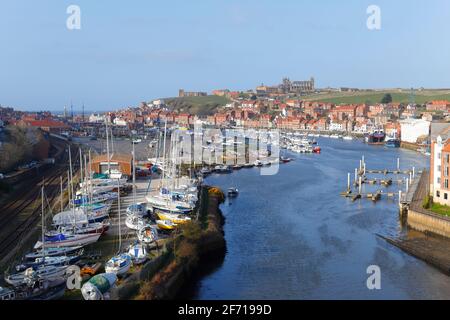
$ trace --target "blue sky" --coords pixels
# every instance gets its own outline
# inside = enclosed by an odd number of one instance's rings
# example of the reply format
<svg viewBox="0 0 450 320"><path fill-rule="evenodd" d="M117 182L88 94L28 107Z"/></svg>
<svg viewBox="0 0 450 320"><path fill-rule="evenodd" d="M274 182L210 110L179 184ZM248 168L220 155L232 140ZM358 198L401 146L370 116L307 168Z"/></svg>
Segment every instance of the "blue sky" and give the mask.
<svg viewBox="0 0 450 320"><path fill-rule="evenodd" d="M365 88L406 87L449 87L450 63L450 1L442 0L429 1L329 0L308 1L304 0L207 0L172 1L56 0L0 0L0 104L13 106L26 110L60 110L72 100L76 109L84 102L87 110L106 110L132 105L159 97L176 96L179 88L210 91L217 88L248 89L260 84L278 84L284 75L299 81L314 76L319 87L334 86L348 86ZM381 7L381 31L369 31L366 27L366 9L371 3ZM66 9L72 3L81 7L81 30L69 31L66 27Z"/></svg>

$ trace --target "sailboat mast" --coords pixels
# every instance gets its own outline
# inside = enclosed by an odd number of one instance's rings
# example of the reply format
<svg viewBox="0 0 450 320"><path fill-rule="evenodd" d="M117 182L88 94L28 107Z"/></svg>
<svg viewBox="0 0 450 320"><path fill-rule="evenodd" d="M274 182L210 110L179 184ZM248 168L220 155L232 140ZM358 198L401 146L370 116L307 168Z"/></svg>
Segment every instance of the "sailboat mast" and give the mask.
<svg viewBox="0 0 450 320"><path fill-rule="evenodd" d="M69 181L70 185L69 186L72 197L74 199L73 181L73 172L71 156L71 149L69 146L69 161L70 183ZM74 209L74 204L72 200L72 212Z"/></svg>
<svg viewBox="0 0 450 320"><path fill-rule="evenodd" d="M120 184L119 179L117 179L118 195L118 215L119 223L118 221L119 231L118 229L119 237L119 250L118 254L120 254L121 246L121 215L120 198Z"/></svg>
<svg viewBox="0 0 450 320"><path fill-rule="evenodd" d="M136 164L135 157L135 144L132 140L132 157L133 175L133 203L136 204L136 185L135 168Z"/></svg>
<svg viewBox="0 0 450 320"><path fill-rule="evenodd" d="M60 176L60 199L61 213L63 210L63 183L62 176Z"/></svg>
<svg viewBox="0 0 450 320"><path fill-rule="evenodd" d="M105 118L106 128L106 138L107 160L107 166L108 174L110 174L110 161L109 144L109 140L108 123L108 119Z"/></svg>
<svg viewBox="0 0 450 320"><path fill-rule="evenodd" d="M44 219L45 221L44 214L44 185L42 185L41 192L41 223L42 227L41 231L42 245L42 249L44 253L45 253L45 243L44 224ZM45 262L45 254L44 255L44 264Z"/></svg>
<svg viewBox="0 0 450 320"><path fill-rule="evenodd" d="M162 160L163 168L163 176L161 180L160 178L160 188L162 184L164 181L165 183L166 172L166 168L167 168L165 163L166 157L166 147L167 129L167 119L165 120L164 131L163 148L163 162Z"/></svg>

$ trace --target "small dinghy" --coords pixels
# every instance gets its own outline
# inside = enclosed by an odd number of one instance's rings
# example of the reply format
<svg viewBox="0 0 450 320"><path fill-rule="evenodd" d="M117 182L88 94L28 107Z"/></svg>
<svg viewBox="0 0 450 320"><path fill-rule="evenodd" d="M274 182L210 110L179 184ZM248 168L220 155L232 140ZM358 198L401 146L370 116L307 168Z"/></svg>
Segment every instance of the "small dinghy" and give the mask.
<svg viewBox="0 0 450 320"><path fill-rule="evenodd" d="M169 220L156 220L157 227L161 230L173 230L175 229L177 225L171 221Z"/></svg>
<svg viewBox="0 0 450 320"><path fill-rule="evenodd" d="M239 193L238 189L233 187L232 187L228 189L228 194L230 197L234 197L238 195Z"/></svg>

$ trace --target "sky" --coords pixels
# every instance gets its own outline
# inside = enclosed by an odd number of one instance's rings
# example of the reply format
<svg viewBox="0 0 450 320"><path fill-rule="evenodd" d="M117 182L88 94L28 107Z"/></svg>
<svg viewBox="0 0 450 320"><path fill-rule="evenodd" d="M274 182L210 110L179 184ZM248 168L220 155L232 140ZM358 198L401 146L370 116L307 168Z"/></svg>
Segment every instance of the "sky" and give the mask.
<svg viewBox="0 0 450 320"><path fill-rule="evenodd" d="M0 0L0 104L23 110L44 110L59 111L73 103L76 111L84 103L86 110L101 111L136 105L156 98L177 96L179 87L191 91L209 91L216 89L248 90L261 84L276 85L286 76L293 80L305 80L315 76L317 87L336 87L381 88L404 87L448 88L450 71L450 0L398 0L394 1L366 0L188 0L138 0L128 1L106 0ZM81 8L81 30L70 30L66 28L67 8L72 3ZM378 5L381 10L381 30L369 30L365 24L369 16L366 11L369 5Z"/></svg>

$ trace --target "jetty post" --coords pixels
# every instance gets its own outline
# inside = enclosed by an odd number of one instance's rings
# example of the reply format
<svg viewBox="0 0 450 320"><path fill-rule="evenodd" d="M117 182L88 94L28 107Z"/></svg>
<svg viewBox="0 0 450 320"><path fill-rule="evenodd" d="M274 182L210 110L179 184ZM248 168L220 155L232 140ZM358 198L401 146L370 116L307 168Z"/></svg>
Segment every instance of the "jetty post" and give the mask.
<svg viewBox="0 0 450 320"><path fill-rule="evenodd" d="M409 189L409 180L410 179L406 178L406 193L408 193Z"/></svg>
<svg viewBox="0 0 450 320"><path fill-rule="evenodd" d="M362 178L360 175L359 179L358 192L361 196L362 190Z"/></svg>
<svg viewBox="0 0 450 320"><path fill-rule="evenodd" d="M397 158L397 169L399 172L400 168L400 158Z"/></svg>
<svg viewBox="0 0 450 320"><path fill-rule="evenodd" d="M399 204L401 204L402 191L400 189L399 192Z"/></svg>
<svg viewBox="0 0 450 320"><path fill-rule="evenodd" d="M362 168L362 160L359 160L359 169L361 172Z"/></svg>
<svg viewBox="0 0 450 320"><path fill-rule="evenodd" d="M355 167L354 178L355 184L358 178L357 177L357 167L356 169Z"/></svg>
<svg viewBox="0 0 450 320"><path fill-rule="evenodd" d="M347 179L348 177L347 182L347 190L349 193L350 189L350 178L351 174L349 173L348 172L348 176Z"/></svg>
<svg viewBox="0 0 450 320"><path fill-rule="evenodd" d="M412 177L414 180L415 176L415 168L413 165L412 170Z"/></svg>
<svg viewBox="0 0 450 320"><path fill-rule="evenodd" d="M410 170L409 175L409 183L411 186L412 182L412 173Z"/></svg>

